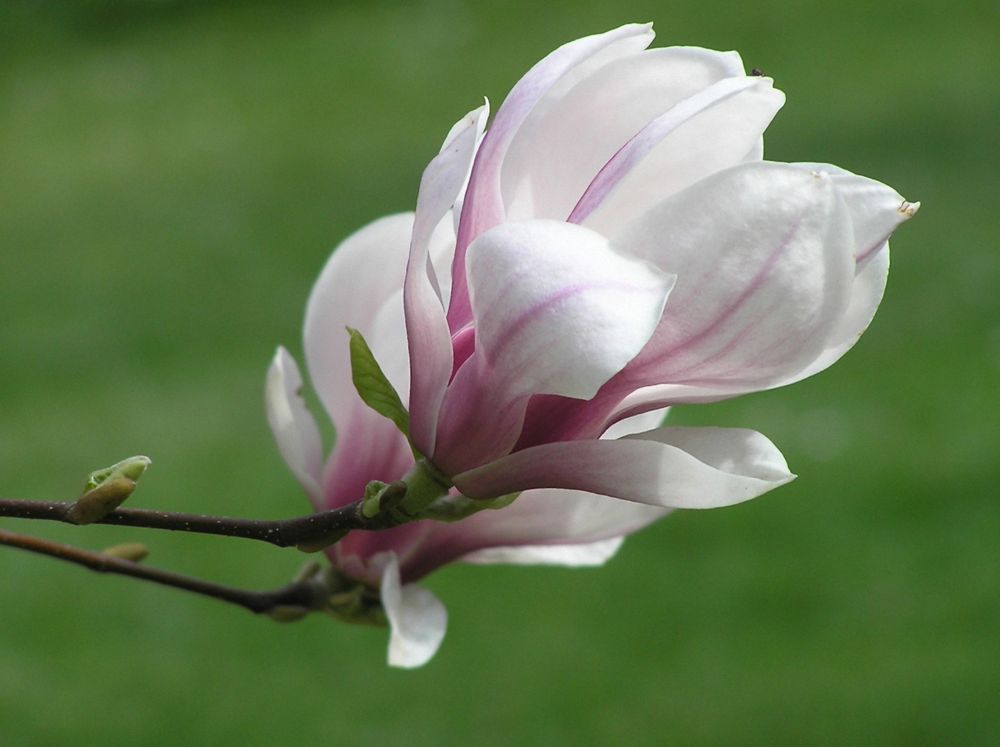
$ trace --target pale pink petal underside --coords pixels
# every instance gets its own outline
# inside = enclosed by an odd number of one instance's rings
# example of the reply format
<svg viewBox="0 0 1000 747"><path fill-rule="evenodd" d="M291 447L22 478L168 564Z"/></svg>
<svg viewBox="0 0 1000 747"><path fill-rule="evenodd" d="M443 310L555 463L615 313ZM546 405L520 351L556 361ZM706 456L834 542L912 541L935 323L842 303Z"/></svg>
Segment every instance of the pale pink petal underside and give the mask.
<svg viewBox="0 0 1000 747"><path fill-rule="evenodd" d="M778 449L762 434L741 429L679 428L662 428L612 441L583 441L546 444L511 454L492 463L455 476L454 483L465 495L484 498L535 488L549 487L582 490L650 505L678 508L712 508L736 504L753 498L793 479Z"/></svg>
<svg viewBox="0 0 1000 747"><path fill-rule="evenodd" d="M748 392L764 388L803 368L825 347L825 340L847 307L854 275L853 240L849 218L827 175L810 173L784 164L761 162L740 165L708 178L669 199L640 218L613 239L613 243L678 275L665 315L649 343L616 381L626 393L639 387L666 383L705 387L736 387Z"/></svg>
<svg viewBox="0 0 1000 747"><path fill-rule="evenodd" d="M471 112L462 120L463 124L453 128L441 151L428 165L422 177L404 284L404 305L411 374L409 396L411 437L417 448L423 453L432 453L437 415L452 368L451 338L430 255L430 244L433 233L457 199L466 181L486 114L485 106Z"/></svg>
<svg viewBox="0 0 1000 747"><path fill-rule="evenodd" d="M648 45L652 39L651 26L647 24L629 24L602 34L581 38L560 47L531 68L513 88L501 106L479 149L464 198L453 265L452 293L448 313L449 324L453 331L463 327L471 318L465 269L466 249L475 237L504 220L500 178L502 163L514 135L537 103L565 76L590 61L600 57L602 62L609 61L600 53L614 50L619 54L626 54Z"/></svg>
<svg viewBox="0 0 1000 747"><path fill-rule="evenodd" d="M623 145L598 173L583 194L567 218L569 222L582 223L593 213L623 179L665 138L679 127L709 108L754 87L769 87L771 82L755 77L734 77L721 80L676 104L663 114L654 119Z"/></svg>

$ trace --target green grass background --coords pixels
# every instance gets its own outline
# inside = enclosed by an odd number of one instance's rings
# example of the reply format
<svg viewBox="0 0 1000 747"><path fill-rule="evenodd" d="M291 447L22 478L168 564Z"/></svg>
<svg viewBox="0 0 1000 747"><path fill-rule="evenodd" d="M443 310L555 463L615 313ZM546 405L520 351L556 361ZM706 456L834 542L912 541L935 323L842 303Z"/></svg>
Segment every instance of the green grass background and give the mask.
<svg viewBox="0 0 1000 747"><path fill-rule="evenodd" d="M674 422L753 427L773 437L801 478L773 494L731 509L677 514L632 539L610 565L598 570L450 567L428 580L451 611L450 631L439 655L425 669L403 673L384 666L386 634L320 618L284 627L217 603L0 548L0 745L307 745L997 744L1000 740L1000 447L1000 276L995 207L1000 91L995 74L1000 15L995 2L713 2L478 3L444 0L417 2L15 2L0 5L0 495L42 499L72 498L90 470L137 452L155 459L133 505L261 517L294 516L307 506L274 450L262 411L262 376L277 343L298 351L302 310L313 281L333 244L368 219L412 207L419 173L451 123L487 94L495 104L534 61L563 41L634 20L656 20L660 45L679 43L738 50L789 95L767 136L770 159L829 161L888 182L924 208L895 238L892 275L883 308L860 344L834 369L793 387L713 406L676 409ZM154 564L239 585L266 587L286 582L303 556L232 540L5 521L0 525L94 548L129 539L146 540Z"/></svg>

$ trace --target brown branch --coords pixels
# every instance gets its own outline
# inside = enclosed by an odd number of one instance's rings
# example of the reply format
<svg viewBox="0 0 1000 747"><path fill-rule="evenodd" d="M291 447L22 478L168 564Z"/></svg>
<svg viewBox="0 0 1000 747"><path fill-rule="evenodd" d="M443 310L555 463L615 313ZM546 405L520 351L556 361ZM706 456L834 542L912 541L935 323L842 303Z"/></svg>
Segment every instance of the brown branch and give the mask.
<svg viewBox="0 0 1000 747"><path fill-rule="evenodd" d="M329 599L329 590L321 583L313 579L298 581L277 589L266 591L245 590L159 569L146 567L134 562L109 555L86 550L0 529L0 544L67 561L97 572L123 575L183 590L240 606L253 612L273 614L278 619L293 619L287 615L287 610L299 610L303 613L324 607Z"/></svg>
<svg viewBox="0 0 1000 747"><path fill-rule="evenodd" d="M109 512L94 523L108 524L239 537L266 542L281 547L296 546L305 551L313 551L332 544L352 529L383 529L394 522L387 512L367 518L362 511L362 500L338 508L299 517L280 520L259 520L129 508L118 508ZM76 524L71 513L76 502L38 501L0 498L0 517L48 520Z"/></svg>

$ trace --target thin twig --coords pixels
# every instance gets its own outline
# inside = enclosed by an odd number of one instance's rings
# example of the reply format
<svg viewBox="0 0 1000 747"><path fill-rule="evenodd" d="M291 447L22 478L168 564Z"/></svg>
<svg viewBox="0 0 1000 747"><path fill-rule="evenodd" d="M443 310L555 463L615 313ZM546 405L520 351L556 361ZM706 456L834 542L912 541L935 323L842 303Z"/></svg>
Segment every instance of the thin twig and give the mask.
<svg viewBox="0 0 1000 747"><path fill-rule="evenodd" d="M360 510L361 500L342 507L299 517L280 520L258 520L131 508L117 508L94 523L109 524L239 537L266 542L281 547L305 545L341 535L352 529L380 529L386 524L386 516L366 518ZM49 520L75 524L69 515L75 503L54 501L32 501L17 499L0 499L0 516L16 518Z"/></svg>
<svg viewBox="0 0 1000 747"><path fill-rule="evenodd" d="M10 546L45 555L83 566L97 572L124 575L183 590L238 605L255 613L271 613L282 608L318 609L327 602L328 590L313 580L298 581L277 589L266 591L252 591L218 584L200 579L146 566L127 560L0 529L0 545Z"/></svg>

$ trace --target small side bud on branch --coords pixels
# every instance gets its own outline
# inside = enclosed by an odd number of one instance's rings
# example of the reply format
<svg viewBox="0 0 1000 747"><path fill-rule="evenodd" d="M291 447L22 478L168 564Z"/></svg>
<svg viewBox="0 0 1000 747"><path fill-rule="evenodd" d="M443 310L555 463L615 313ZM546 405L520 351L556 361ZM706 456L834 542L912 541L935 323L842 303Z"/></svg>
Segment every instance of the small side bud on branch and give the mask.
<svg viewBox="0 0 1000 747"><path fill-rule="evenodd" d="M301 552L308 554L319 552L340 541L351 530L347 529L339 529L321 536L309 539L296 544L296 548Z"/></svg>
<svg viewBox="0 0 1000 747"><path fill-rule="evenodd" d="M127 560L138 563L145 559L149 555L149 551L147 547L140 543L131 542L118 544L104 549L101 554L107 556Z"/></svg>
<svg viewBox="0 0 1000 747"><path fill-rule="evenodd" d="M133 492L139 479L152 462L147 456L133 456L106 468L91 473L84 488L84 492L67 513L67 518L73 523L81 525L93 523L101 520L121 505Z"/></svg>
<svg viewBox="0 0 1000 747"><path fill-rule="evenodd" d="M295 622L301 620L313 611L305 607L297 606L284 605L273 608L266 613L272 620L282 623Z"/></svg>

